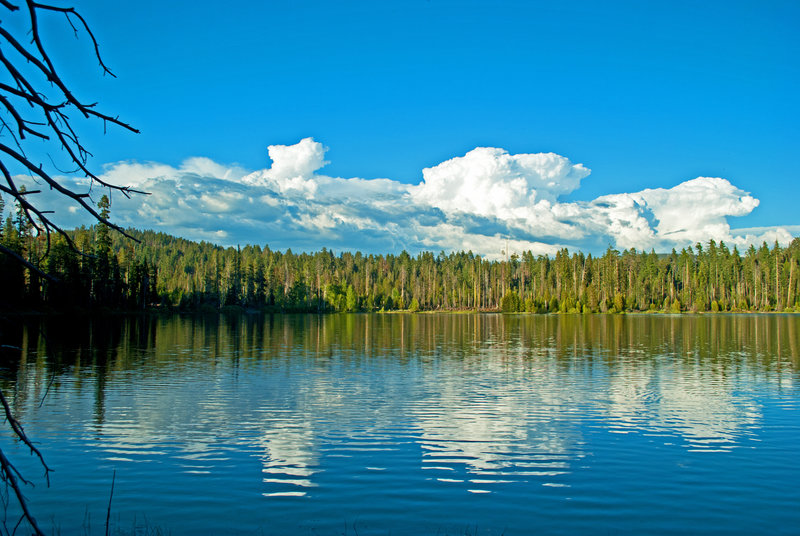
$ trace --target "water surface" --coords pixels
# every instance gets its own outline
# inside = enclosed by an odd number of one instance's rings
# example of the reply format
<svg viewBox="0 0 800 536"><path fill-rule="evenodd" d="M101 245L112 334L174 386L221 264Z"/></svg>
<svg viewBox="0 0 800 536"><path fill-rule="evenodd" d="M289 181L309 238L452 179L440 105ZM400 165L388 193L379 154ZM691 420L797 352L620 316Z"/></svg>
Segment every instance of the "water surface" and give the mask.
<svg viewBox="0 0 800 536"><path fill-rule="evenodd" d="M800 317L789 315L496 315L486 314L352 315L317 316L147 317L87 320L46 319L4 329L22 351L3 351L0 385L54 471L49 489L40 478L41 468L3 432L1 446L37 485L26 491L42 525L53 532L103 534L112 475L116 472L112 511L113 530L139 533L155 527L174 534L218 533L339 535L344 534L796 534L800 525L800 414Z"/></svg>

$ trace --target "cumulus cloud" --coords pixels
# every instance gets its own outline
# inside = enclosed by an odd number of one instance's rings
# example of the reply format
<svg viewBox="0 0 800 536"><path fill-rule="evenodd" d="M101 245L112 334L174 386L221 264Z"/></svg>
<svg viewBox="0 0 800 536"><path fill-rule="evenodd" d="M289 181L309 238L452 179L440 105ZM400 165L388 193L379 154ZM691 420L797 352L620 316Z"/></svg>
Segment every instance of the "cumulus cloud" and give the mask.
<svg viewBox="0 0 800 536"><path fill-rule="evenodd" d="M664 250L677 246L708 242L709 238L741 246L758 243L769 238L785 243L791 240L791 235L786 229L776 228L756 234L746 234L732 231L727 218L747 215L759 205L759 201L722 178L699 177L684 182L672 188L646 189L640 192L601 196L589 204L589 212L592 216L590 227L594 232L605 232L614 239L615 244L622 248L652 248Z"/></svg>
<svg viewBox="0 0 800 536"><path fill-rule="evenodd" d="M295 145L272 145L268 147L268 153L273 165L269 169L269 175L276 178L310 178L314 172L318 170L328 163L323 159L327 148L310 138L305 138Z"/></svg>
<svg viewBox="0 0 800 536"><path fill-rule="evenodd" d="M509 155L504 149L481 147L471 151L462 157L457 157L423 170L424 182L411 190L415 200L436 206L447 212L465 212L508 219L526 216L529 208L543 201L549 204L555 203L558 196L572 192L579 187L580 181L591 172L581 164L572 164L567 158L551 153Z"/></svg>
<svg viewBox="0 0 800 536"><path fill-rule="evenodd" d="M269 145L270 167L253 172L200 157L190 158L177 167L156 163L120 162L106 167L101 178L113 184L135 187L150 192L149 196L113 197L112 218L123 226L151 228L189 238L229 245L249 243L266 244L275 249L316 250L323 247L379 253L430 250L468 250L492 258L502 257L504 249L550 255L562 247L597 252L609 246L667 251L711 239L741 246L763 241L787 243L797 227L732 230L728 218L749 214L760 202L723 178L699 177L671 187L605 195L588 202L563 202L559 198L578 189L591 170L555 153L511 154L500 148L480 147L422 171L422 181L414 186L389 179L338 178L322 175L327 147L307 137L294 145ZM89 223L82 211L76 210L55 194L43 193L42 201L49 203L65 226ZM84 179L65 179L80 187L88 187ZM102 192L95 188L92 193L96 198Z"/></svg>

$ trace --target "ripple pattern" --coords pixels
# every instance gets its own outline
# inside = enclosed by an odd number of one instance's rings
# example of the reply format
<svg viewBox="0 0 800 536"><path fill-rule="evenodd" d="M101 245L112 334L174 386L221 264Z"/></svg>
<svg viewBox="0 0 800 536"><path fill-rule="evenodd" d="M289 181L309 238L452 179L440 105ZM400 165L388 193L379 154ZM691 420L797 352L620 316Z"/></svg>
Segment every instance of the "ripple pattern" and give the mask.
<svg viewBox="0 0 800 536"><path fill-rule="evenodd" d="M62 342L61 353L50 353L45 343L36 344L3 392L13 392L14 407L56 471L52 489L38 486L30 491L34 505L53 513L53 531L99 533L100 526L86 527L85 512L102 519L112 473L116 471L114 506L116 528L135 532L141 516L174 534L229 533L233 524L240 533L293 534L562 534L606 532L657 533L787 533L800 524L796 446L800 441L798 356L770 351L800 347L795 340L758 346L738 332L770 333L772 323L781 324L781 336L795 333L796 317L718 317L713 331L706 321L669 317L632 318L477 315L339 315L329 317L293 316L215 322L177 317L158 323L144 345L123 337L114 345L82 352ZM26 472L38 470L17 445L7 446L3 443ZM711 331L726 336L709 341ZM758 523L744 512L758 512Z"/></svg>

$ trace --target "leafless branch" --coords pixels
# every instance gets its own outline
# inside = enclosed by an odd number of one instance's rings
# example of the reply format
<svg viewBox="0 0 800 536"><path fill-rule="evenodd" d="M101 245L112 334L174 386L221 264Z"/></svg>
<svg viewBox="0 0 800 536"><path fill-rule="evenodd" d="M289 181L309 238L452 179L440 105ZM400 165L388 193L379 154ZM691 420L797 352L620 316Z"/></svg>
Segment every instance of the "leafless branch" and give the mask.
<svg viewBox="0 0 800 536"><path fill-rule="evenodd" d="M45 470L45 477L49 486L49 474L52 470L46 464L43 456L36 446L29 440L22 426L13 415L9 404L1 390L0 391L0 403L3 407L5 413L5 417L17 437L30 449L31 453L37 456Z"/></svg>
<svg viewBox="0 0 800 536"><path fill-rule="evenodd" d="M0 0L0 10L6 8L8 17L26 17L21 22L29 27L28 36L16 36L14 30L0 23L0 72L6 75L0 85L0 168L5 184L0 185L0 190L10 196L38 234L46 234L48 241L52 232L63 236L72 249L77 250L71 238L35 201L25 198L17 169L42 182L50 189L70 199L99 223L105 224L129 238L136 240L121 227L102 217L89 197L89 193L80 191L29 158L27 149L29 140L50 143L49 147L63 150L67 164L60 167L84 175L88 180L88 191L95 183L111 192L117 190L127 197L147 192L106 182L90 169L88 163L91 153L81 140L70 112L77 112L85 119L101 120L103 125L112 124L134 133L140 131L115 116L98 111L96 103L81 101L65 83L50 56L40 33L40 18L48 13L63 14L76 35L84 34L88 36L103 74L114 75L102 59L97 39L85 19L72 7L65 7L24 0L25 9L8 0ZM50 170L64 174L50 156ZM7 142L1 141L4 134L12 139Z"/></svg>
<svg viewBox="0 0 800 536"><path fill-rule="evenodd" d="M44 535L28 506L27 500L22 492L21 485L33 485L25 479L0 448L0 478L11 487L23 512L23 518L27 520L36 535ZM0 389L0 402L3 407L6 419L10 425L16 437L30 449L31 453L36 455L44 468L46 480L49 487L49 474L51 470L47 465L41 453L33 444L27 436L20 423L16 420L4 395Z"/></svg>
<svg viewBox="0 0 800 536"><path fill-rule="evenodd" d="M73 8L41 3L34 0L0 0L0 192L16 203L20 217L28 222L38 237L44 236L49 252L51 233L62 236L74 251L79 251L71 236L53 219L52 212L40 203L38 194L46 188L68 199L99 223L104 224L131 239L136 239L97 210L89 195L93 185L129 196L140 191L106 182L89 168L91 153L81 140L81 120L101 121L104 129L110 124L134 133L140 132L118 117L99 110L96 102L81 100L66 84L50 55L41 34L40 18L48 16L64 16L69 27L76 36L87 35L103 75L115 76L101 58L98 42L87 21ZM0 449L0 479L13 491L22 513L15 530L26 521L36 535L43 534L32 513L22 492L22 485L30 484ZM6 419L14 434L41 462L48 485L50 470L41 453L30 440L0 390L0 399ZM56 281L18 252L0 244L0 253L52 281ZM67 181L56 174L65 174L60 168L88 178L88 191L80 191L81 186ZM32 160L32 155L42 151L43 146L50 164L47 168ZM25 175L42 187L26 190L23 185ZM58 166L53 158L56 153L60 154Z"/></svg>
<svg viewBox="0 0 800 536"><path fill-rule="evenodd" d="M38 267L34 265L27 260L22 257L17 253L9 249L2 245L0 245L0 252L1 252L11 257L18 262L30 270L34 271L42 277L46 279L51 282L58 282L58 279L57 279L43 271Z"/></svg>
<svg viewBox="0 0 800 536"><path fill-rule="evenodd" d="M62 8L43 4L33 3L34 8L61 12L65 14L69 23L77 35L77 30L72 23L70 16L73 16L79 19L82 24L84 29L91 39L93 44L98 61L104 72L114 77L116 77L105 64L102 59L99 50L99 46L97 41L87 22L85 20L74 8Z"/></svg>
<svg viewBox="0 0 800 536"><path fill-rule="evenodd" d="M116 471L115 469L112 475L112 480L110 493L108 505L107 510L107 514L105 528L105 535L108 536L109 532L110 525L111 507L113 497L115 480Z"/></svg>

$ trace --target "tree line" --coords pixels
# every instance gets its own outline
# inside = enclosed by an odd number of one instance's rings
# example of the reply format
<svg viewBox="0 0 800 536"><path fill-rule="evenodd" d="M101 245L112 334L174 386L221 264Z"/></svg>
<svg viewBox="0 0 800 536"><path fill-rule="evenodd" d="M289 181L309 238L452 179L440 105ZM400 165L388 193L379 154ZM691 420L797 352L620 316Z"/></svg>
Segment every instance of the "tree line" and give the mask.
<svg viewBox="0 0 800 536"><path fill-rule="evenodd" d="M39 269L33 270L4 255L0 257L3 307L50 310L81 309L139 310L151 308L210 311L225 308L242 308L276 312L320 312L402 310L478 310L543 313L653 311L675 312L734 311L800 311L799 282L800 238L784 248L776 244L748 248L744 253L713 240L667 254L610 248L600 257L562 249L553 257L523 252L495 262L469 252L380 255L323 250L312 253L280 252L256 245L224 248L204 241L199 243L152 231L126 230L138 243L100 224L69 231L75 249L61 236L37 237L21 211L7 215L0 236L0 243ZM101 215L107 219L110 204L104 195L97 207Z"/></svg>

